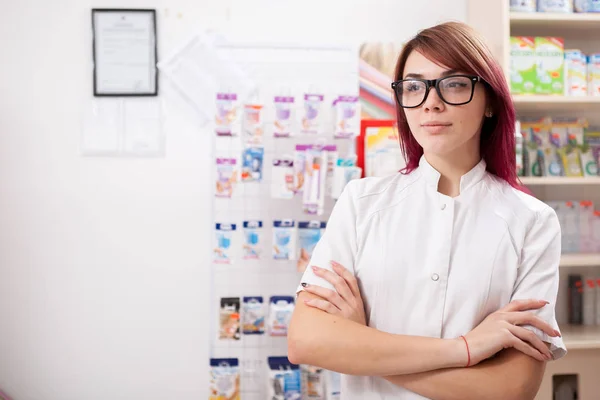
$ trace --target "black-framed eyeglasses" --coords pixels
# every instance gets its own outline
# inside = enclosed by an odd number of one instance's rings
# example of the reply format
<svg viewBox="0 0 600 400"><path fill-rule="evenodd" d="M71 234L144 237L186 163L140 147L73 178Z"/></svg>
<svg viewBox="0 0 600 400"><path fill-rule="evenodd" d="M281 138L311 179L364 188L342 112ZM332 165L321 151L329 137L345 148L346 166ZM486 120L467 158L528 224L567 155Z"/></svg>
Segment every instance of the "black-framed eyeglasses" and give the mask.
<svg viewBox="0 0 600 400"><path fill-rule="evenodd" d="M472 100L476 83L484 81L479 76L465 75L451 75L449 76L432 80L412 78L396 81L391 84L393 90L397 101L400 106L404 108L415 108L420 106L425 102L432 87L434 87L441 100L450 105L463 105L468 103Z"/></svg>

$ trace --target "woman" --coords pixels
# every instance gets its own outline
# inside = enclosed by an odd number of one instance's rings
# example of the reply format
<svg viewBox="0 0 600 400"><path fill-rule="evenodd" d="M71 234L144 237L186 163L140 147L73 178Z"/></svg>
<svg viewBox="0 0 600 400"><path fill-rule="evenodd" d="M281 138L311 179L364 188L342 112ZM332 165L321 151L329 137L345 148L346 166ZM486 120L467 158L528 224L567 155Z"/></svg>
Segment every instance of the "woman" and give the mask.
<svg viewBox="0 0 600 400"><path fill-rule="evenodd" d="M348 184L329 218L327 230L315 249L309 267L303 275L288 338L289 357L292 362L313 365L343 373L342 399L532 399L539 388L546 361L564 356L566 350L559 333L554 310L559 281L560 227L553 209L518 189L514 138L515 114L503 72L479 37L463 23L446 23L424 30L406 44L399 57L393 87L396 93L398 126L407 166L402 172L385 178L366 178Z"/></svg>

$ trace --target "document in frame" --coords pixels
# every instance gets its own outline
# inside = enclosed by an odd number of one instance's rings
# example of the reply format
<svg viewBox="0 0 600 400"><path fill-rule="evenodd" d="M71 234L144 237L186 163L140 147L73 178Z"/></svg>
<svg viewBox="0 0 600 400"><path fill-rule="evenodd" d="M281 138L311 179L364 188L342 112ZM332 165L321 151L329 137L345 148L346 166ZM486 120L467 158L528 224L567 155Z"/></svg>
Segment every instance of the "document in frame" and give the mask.
<svg viewBox="0 0 600 400"><path fill-rule="evenodd" d="M156 15L155 10L140 10L92 9L92 20L94 43L93 49L94 63L94 96L155 96L158 92L157 68L156 33Z"/></svg>

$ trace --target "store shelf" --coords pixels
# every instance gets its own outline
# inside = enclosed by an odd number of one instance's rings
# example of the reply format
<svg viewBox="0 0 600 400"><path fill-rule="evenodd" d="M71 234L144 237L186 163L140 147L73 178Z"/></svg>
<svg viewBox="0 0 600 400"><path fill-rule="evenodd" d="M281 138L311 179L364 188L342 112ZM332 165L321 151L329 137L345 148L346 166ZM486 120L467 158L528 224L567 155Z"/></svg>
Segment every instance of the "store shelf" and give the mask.
<svg viewBox="0 0 600 400"><path fill-rule="evenodd" d="M560 267L589 267L600 266L600 253L586 254L564 254L561 256Z"/></svg>
<svg viewBox="0 0 600 400"><path fill-rule="evenodd" d="M510 14L511 26L541 26L546 27L549 23L554 27L559 27L567 29L576 29L583 30L593 28L600 28L600 13L516 13L514 12Z"/></svg>
<svg viewBox="0 0 600 400"><path fill-rule="evenodd" d="M597 108L600 112L600 97L584 96L576 97L578 96L544 95L513 95L513 101L518 111L578 111L584 108Z"/></svg>
<svg viewBox="0 0 600 400"><path fill-rule="evenodd" d="M525 185L535 186L540 185L554 185L558 186L565 185L600 185L600 177L520 177L521 182Z"/></svg>
<svg viewBox="0 0 600 400"><path fill-rule="evenodd" d="M560 327L563 339L568 351L569 350L596 349L600 349L600 326L582 326L566 325Z"/></svg>

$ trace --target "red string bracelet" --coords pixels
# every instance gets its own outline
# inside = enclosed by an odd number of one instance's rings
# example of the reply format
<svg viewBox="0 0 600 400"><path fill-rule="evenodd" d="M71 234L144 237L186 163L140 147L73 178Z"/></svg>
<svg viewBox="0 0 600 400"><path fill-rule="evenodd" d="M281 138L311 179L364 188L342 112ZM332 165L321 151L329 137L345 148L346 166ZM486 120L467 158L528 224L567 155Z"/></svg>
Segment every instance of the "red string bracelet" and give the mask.
<svg viewBox="0 0 600 400"><path fill-rule="evenodd" d="M462 338L465 343L467 350L468 357L468 361L466 367L469 367L471 363L471 358L469 346L467 341L465 337L461 335L460 337Z"/></svg>

